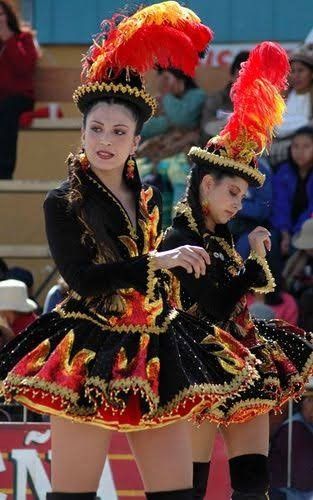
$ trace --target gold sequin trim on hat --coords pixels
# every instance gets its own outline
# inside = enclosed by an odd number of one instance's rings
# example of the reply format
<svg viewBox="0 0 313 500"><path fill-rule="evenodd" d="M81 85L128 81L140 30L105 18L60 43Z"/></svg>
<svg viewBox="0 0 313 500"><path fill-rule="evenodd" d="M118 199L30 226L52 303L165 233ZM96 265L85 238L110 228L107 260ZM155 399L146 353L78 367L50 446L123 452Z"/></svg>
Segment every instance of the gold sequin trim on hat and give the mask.
<svg viewBox="0 0 313 500"><path fill-rule="evenodd" d="M203 160L206 160L215 165L219 165L225 167L227 167L236 171L239 171L239 176L241 172L254 181L261 187L265 180L265 176L255 168L246 165L229 158L217 155L209 152L199 147L193 146L190 150L188 154L189 157L195 156Z"/></svg>
<svg viewBox="0 0 313 500"><path fill-rule="evenodd" d="M98 92L112 92L117 93L128 94L137 98L141 98L151 109L151 117L155 114L157 107L157 103L155 99L143 89L139 89L136 87L131 87L130 85L116 84L112 82L111 83L101 82L94 82L80 86L73 92L73 99L75 104L77 105L81 98L86 94Z"/></svg>

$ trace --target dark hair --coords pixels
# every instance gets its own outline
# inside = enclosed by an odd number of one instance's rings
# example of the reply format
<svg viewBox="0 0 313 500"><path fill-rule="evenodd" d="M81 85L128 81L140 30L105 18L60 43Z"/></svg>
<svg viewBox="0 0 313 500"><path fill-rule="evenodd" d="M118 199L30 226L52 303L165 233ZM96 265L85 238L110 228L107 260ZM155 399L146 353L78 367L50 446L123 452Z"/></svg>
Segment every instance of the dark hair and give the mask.
<svg viewBox="0 0 313 500"><path fill-rule="evenodd" d="M311 70L309 71L313 71L313 63L311 63L304 61L300 59L294 59L290 61L291 66L293 64L291 63L297 62L301 63L303 65L307 68Z"/></svg>
<svg viewBox="0 0 313 500"><path fill-rule="evenodd" d="M211 175L215 180L215 181L219 182L226 177L237 177L233 172L227 172L219 167L217 169L215 166L193 165L188 179L187 186L183 202L187 202L192 209L194 217L198 226L201 230L205 231L204 219L203 218L202 211L199 199L199 188L203 178L207 175Z"/></svg>
<svg viewBox="0 0 313 500"><path fill-rule="evenodd" d="M313 127L308 125L301 127L295 131L292 137L292 139L298 136L303 135L309 136L313 141Z"/></svg>
<svg viewBox="0 0 313 500"><path fill-rule="evenodd" d="M238 53L233 60L230 67L230 73L233 77L236 72L236 71L240 70L241 66L241 64L247 60L249 56L249 51L242 51Z"/></svg>
<svg viewBox="0 0 313 500"><path fill-rule="evenodd" d="M298 166L295 162L293 158L291 150L292 140L297 137L303 135L304 135L308 137L313 141L313 127L308 125L300 128L295 131L292 136L291 144L289 145L288 152L288 160L290 163L294 168L298 168Z"/></svg>
<svg viewBox="0 0 313 500"><path fill-rule="evenodd" d="M220 167L216 167L213 165L204 166L202 165L194 165L191 171L189 178L187 189L187 197L188 195L188 191L191 187L198 190L203 178L207 175L211 175L216 182L220 182L226 177L234 178L238 176L234 172L227 170Z"/></svg>
<svg viewBox="0 0 313 500"><path fill-rule="evenodd" d="M94 107L99 103L116 104L123 106L130 111L136 123L135 135L139 135L142 129L144 122L142 114L137 106L131 102L122 99L118 97L103 97L93 100L85 110L83 116L83 127L86 128L86 121L89 114Z"/></svg>
<svg viewBox="0 0 313 500"><path fill-rule="evenodd" d="M170 73L176 78L184 82L185 91L198 87L194 80L189 76L187 75L182 71L178 69L174 68L158 68L157 70L159 74L161 74L165 72L169 72Z"/></svg>
<svg viewBox="0 0 313 500"><path fill-rule="evenodd" d="M0 5L3 9L7 17L7 23L10 30L17 34L21 33L21 29L19 20L17 15L12 5L8 1L4 0L0 0Z"/></svg>

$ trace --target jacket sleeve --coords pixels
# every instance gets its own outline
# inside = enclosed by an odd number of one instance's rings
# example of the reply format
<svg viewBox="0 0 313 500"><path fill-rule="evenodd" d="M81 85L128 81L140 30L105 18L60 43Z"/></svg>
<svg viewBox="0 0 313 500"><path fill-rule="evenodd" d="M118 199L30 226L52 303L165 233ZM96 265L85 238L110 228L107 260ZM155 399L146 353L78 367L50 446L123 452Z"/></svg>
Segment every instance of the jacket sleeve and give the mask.
<svg viewBox="0 0 313 500"><path fill-rule="evenodd" d="M271 222L273 227L281 231L291 231L291 209L290 188L289 184L296 181L289 175L287 170L288 166L286 164L281 166L277 173L273 177L273 200Z"/></svg>
<svg viewBox="0 0 313 500"><path fill-rule="evenodd" d="M26 73L34 71L36 63L38 56L36 48L34 44L33 38L30 33L22 33L19 35L13 36L6 42L4 54L6 59L6 63L10 66L12 71L17 75L22 77Z"/></svg>
<svg viewBox="0 0 313 500"><path fill-rule="evenodd" d="M111 263L97 264L93 263L89 251L82 242L82 228L75 214L71 211L65 198L51 192L46 199L44 205L47 238L52 256L60 273L70 288L82 296L95 296L115 291L122 288L134 288L143 293L147 292L153 269L153 254L148 254Z"/></svg>
<svg viewBox="0 0 313 500"><path fill-rule="evenodd" d="M293 233L296 233L301 230L303 224L306 220L311 218L312 216L313 218L313 172L312 172L309 177L309 178L307 182L307 190L308 206L306 210L300 214L297 221L293 228Z"/></svg>
<svg viewBox="0 0 313 500"><path fill-rule="evenodd" d="M229 317L240 299L251 289L264 290L272 284L273 280L268 269L261 258L257 258L252 254L246 261L238 275L234 276L228 275L222 272L217 260L210 253L211 263L207 268L206 274L197 279L194 274L190 274L182 268L178 267L171 269L180 281L183 287L195 302L197 302L206 313L218 320L223 320ZM163 245L163 249L169 249L184 245L198 245L197 242L183 238L176 230L170 230L166 233Z"/></svg>

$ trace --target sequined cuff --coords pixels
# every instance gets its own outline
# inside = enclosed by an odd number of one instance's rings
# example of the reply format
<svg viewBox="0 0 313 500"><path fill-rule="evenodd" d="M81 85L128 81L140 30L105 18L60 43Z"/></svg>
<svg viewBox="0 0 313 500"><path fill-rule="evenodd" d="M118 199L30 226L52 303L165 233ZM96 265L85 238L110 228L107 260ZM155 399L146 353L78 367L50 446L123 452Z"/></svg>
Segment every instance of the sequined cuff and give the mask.
<svg viewBox="0 0 313 500"><path fill-rule="evenodd" d="M156 278L155 273L156 270L155 255L157 252L157 250L152 250L154 251L149 252L147 258L147 293L148 297L152 300L154 300L154 290L156 282Z"/></svg>
<svg viewBox="0 0 313 500"><path fill-rule="evenodd" d="M253 261L258 264L262 271L265 278L266 284L259 286L251 286L251 290L258 293L264 293L264 294L272 292L275 290L276 284L273 276L266 260L266 259L258 255L255 251L251 251L250 256L249 254L248 260Z"/></svg>

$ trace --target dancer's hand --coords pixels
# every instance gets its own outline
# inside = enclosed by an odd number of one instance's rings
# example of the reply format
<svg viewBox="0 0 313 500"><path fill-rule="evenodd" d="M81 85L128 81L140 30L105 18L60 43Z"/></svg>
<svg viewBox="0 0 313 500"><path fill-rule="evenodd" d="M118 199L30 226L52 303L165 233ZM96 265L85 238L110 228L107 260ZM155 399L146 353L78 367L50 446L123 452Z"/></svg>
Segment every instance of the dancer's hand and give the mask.
<svg viewBox="0 0 313 500"><path fill-rule="evenodd" d="M249 242L251 250L255 251L260 257L265 257L267 251L270 251L271 245L270 233L265 227L257 226L248 236Z"/></svg>
<svg viewBox="0 0 313 500"><path fill-rule="evenodd" d="M204 248L195 246L185 245L172 250L156 253L154 257L156 269L171 269L175 267L183 267L189 274L194 273L196 278L206 274L206 266L210 264L210 257Z"/></svg>

